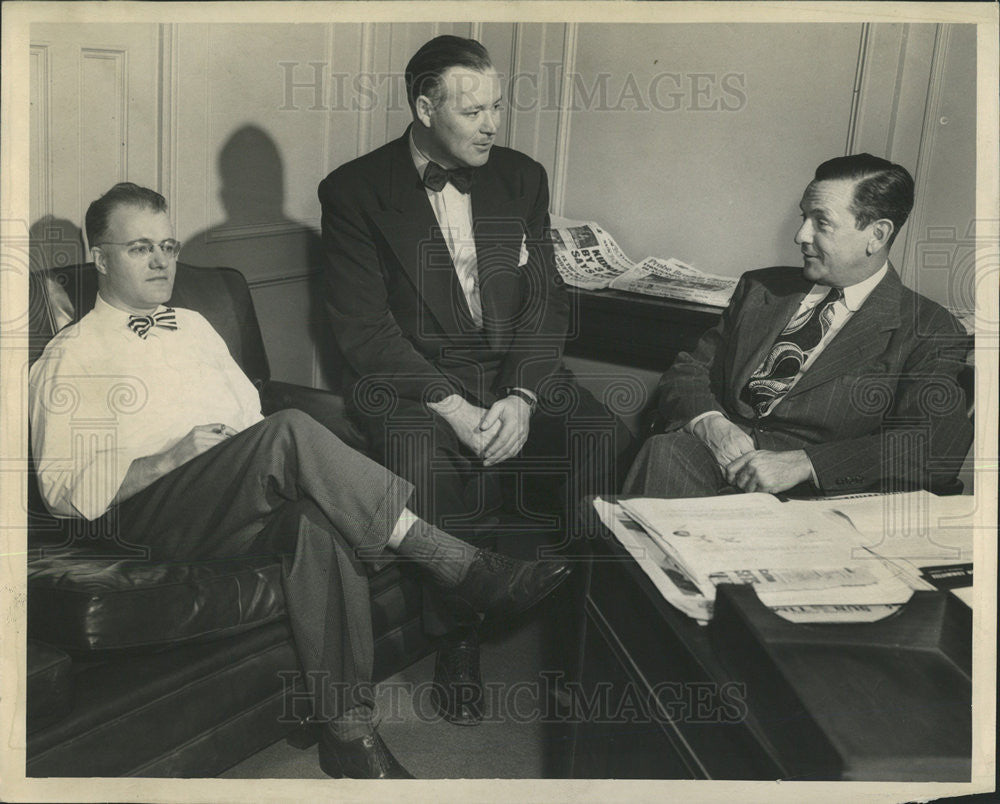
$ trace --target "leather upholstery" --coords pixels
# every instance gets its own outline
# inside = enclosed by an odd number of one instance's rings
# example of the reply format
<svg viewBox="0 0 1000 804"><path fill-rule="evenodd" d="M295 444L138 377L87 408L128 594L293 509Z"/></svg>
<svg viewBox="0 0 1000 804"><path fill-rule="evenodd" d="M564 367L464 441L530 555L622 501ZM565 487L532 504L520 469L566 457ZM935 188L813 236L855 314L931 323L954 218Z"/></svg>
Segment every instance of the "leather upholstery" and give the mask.
<svg viewBox="0 0 1000 804"><path fill-rule="evenodd" d="M175 306L196 310L204 316L224 339L233 357L258 388L271 377L265 350L249 289L241 273L231 268L202 268L178 262L174 290L170 303ZM56 332L57 310L77 321L94 307L97 289L97 272L92 262L78 266L71 266L33 275L29 287L29 315L33 358Z"/></svg>
<svg viewBox="0 0 1000 804"><path fill-rule="evenodd" d="M221 637L285 617L280 565L271 557L240 561L165 564L136 560L79 559L72 548L44 555L29 562L28 581L31 592L28 612L29 634L56 646L75 651L123 649L175 643L200 637Z"/></svg>
<svg viewBox="0 0 1000 804"><path fill-rule="evenodd" d="M27 680L26 685L26 692L29 721L39 724L50 721L63 715L71 708L72 698L71 659L66 653L52 646L29 639L27 644L26 659Z"/></svg>
<svg viewBox="0 0 1000 804"><path fill-rule="evenodd" d="M40 657L35 681L29 680L27 776L213 776L289 733L303 716L301 692L284 685L282 673L296 671L298 664L284 608L280 562L271 556L253 560L152 565L137 558L107 553L123 546L77 522L71 527L45 513L33 476L29 476L29 633L72 652L72 678L67 657L54 649ZM248 286L238 270L199 268L179 263L172 304L200 311L223 337L237 362L260 389L264 414L294 406L307 412L355 448L364 449L363 435L341 418L344 401L330 393L272 381ZM383 679L430 651L431 645L421 630L421 590L412 568L391 564L370 578L375 646L375 680ZM36 358L55 331L55 321L77 318L91 309L96 295L96 271L90 264L30 276L30 355ZM64 681L72 683L72 701L61 695ZM65 716L45 716L58 708Z"/></svg>

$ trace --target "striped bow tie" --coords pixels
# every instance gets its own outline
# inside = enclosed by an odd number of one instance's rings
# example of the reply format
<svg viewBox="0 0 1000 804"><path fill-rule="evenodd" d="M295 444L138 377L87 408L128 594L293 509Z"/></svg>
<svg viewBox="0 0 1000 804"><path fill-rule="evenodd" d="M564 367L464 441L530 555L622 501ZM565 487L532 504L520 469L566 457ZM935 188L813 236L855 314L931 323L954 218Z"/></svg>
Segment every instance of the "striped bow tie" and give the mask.
<svg viewBox="0 0 1000 804"><path fill-rule="evenodd" d="M168 307L151 315L144 316L136 315L129 315L128 327L142 339L146 338L149 330L153 327L161 327L165 329L174 330L178 328L176 321L175 312L173 308Z"/></svg>

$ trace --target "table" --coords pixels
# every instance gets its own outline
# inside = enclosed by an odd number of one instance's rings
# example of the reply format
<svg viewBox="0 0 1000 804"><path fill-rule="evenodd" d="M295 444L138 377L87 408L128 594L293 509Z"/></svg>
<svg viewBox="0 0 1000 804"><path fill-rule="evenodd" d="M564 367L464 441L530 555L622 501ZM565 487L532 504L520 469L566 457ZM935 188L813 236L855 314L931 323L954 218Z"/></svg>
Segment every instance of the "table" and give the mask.
<svg viewBox="0 0 1000 804"><path fill-rule="evenodd" d="M565 354L662 372L667 368L679 351L692 349L703 332L716 324L721 316L721 309L704 305L613 290L588 290L567 286L571 307L570 327L565 346Z"/></svg>
<svg viewBox="0 0 1000 804"><path fill-rule="evenodd" d="M938 592L920 592L894 620L873 624L791 626L762 607L749 587L720 587L713 623L702 627L666 603L645 574L608 531L597 525L587 546L590 556L584 567L581 637L575 686L571 685L575 711L569 774L578 778L738 779L969 781L971 762L971 611L953 596Z"/></svg>

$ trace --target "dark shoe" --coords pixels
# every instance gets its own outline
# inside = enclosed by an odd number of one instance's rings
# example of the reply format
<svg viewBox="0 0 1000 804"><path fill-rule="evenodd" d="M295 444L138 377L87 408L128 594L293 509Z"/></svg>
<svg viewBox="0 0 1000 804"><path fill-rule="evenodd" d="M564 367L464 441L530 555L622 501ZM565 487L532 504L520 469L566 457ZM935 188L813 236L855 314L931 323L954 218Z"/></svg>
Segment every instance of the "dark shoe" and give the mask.
<svg viewBox="0 0 1000 804"><path fill-rule="evenodd" d="M394 757L377 732L349 741L343 741L334 736L328 728L322 728L319 741L319 764L324 773L334 778L381 779L410 779L414 778Z"/></svg>
<svg viewBox="0 0 1000 804"><path fill-rule="evenodd" d="M530 562L518 560L490 551L478 550L463 580L458 584L445 590L446 598L455 604L469 608L490 618L510 617L531 607L550 593L568 578L571 570L567 563L551 560Z"/></svg>
<svg viewBox="0 0 1000 804"><path fill-rule="evenodd" d="M466 726L480 725L483 715L483 689L480 671L479 637L474 629L463 633L463 638L451 641L439 649L436 658L434 680L431 692L431 698L439 714L446 720L454 724Z"/></svg>

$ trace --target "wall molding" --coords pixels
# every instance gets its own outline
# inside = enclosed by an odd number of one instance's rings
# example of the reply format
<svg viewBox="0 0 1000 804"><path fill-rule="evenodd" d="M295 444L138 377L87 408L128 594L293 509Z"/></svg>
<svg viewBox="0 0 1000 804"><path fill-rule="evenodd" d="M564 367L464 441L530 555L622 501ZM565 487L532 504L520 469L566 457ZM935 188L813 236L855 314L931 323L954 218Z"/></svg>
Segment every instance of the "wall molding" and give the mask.
<svg viewBox="0 0 1000 804"><path fill-rule="evenodd" d="M321 272L318 270L307 270L258 279L247 279L247 285L251 290L306 282L310 280Z"/></svg>
<svg viewBox="0 0 1000 804"><path fill-rule="evenodd" d="M118 181L126 181L128 174L128 155L127 151L128 133L128 52L121 49L82 47L80 51L81 59L81 68L79 72L80 87L79 98L87 97L85 92L83 62L90 60L106 60L115 62L116 96L118 103L118 142ZM82 152L82 140L78 138L78 164L83 165L86 161Z"/></svg>
<svg viewBox="0 0 1000 804"><path fill-rule="evenodd" d="M867 74L867 66L871 53L871 23L863 23L861 28L857 62L852 91L852 97L844 154L848 155L854 152L863 101L863 88L866 82Z"/></svg>
<svg viewBox="0 0 1000 804"><path fill-rule="evenodd" d="M177 176L178 154L178 102L179 98L178 47L177 25L172 23L159 25L159 39L158 90L160 95L158 106L158 129L159 143L157 173L157 181L160 192L166 194L169 204L173 205L178 198L178 181Z"/></svg>
<svg viewBox="0 0 1000 804"><path fill-rule="evenodd" d="M506 147L514 148L516 119L514 112L514 103L512 95L513 90L511 84L513 78L519 71L521 49L522 23L514 23L511 32L510 55L510 73L507 84L507 100L504 126Z"/></svg>
<svg viewBox="0 0 1000 804"><path fill-rule="evenodd" d="M229 225L225 224L211 228L205 235L205 243L215 243L256 238L265 238L293 234L310 233L314 234L320 227L319 217L302 221L282 221Z"/></svg>
<svg viewBox="0 0 1000 804"><path fill-rule="evenodd" d="M573 88L572 76L575 72L577 49L578 23L567 23L564 30L563 47L563 67L560 91L560 104L557 121L557 127L554 174L552 179L551 210L553 214L564 215L565 194L568 168Z"/></svg>
<svg viewBox="0 0 1000 804"><path fill-rule="evenodd" d="M51 90L51 51L48 45L31 45L29 58L37 90L37 101L35 111L37 126L37 139L31 143L31 174L34 178L31 201L34 210L29 212L35 220L54 213L51 174L51 143L52 139Z"/></svg>
<svg viewBox="0 0 1000 804"><path fill-rule="evenodd" d="M375 45L376 23L366 22L362 24L361 44L359 62L359 74L374 74L376 51ZM371 150L372 122L374 110L358 112L357 142L356 156L361 156Z"/></svg>
<svg viewBox="0 0 1000 804"><path fill-rule="evenodd" d="M922 168L930 161L938 130L937 119L939 112L945 68L951 36L951 25L938 23L935 30L926 100L921 128L915 172L916 176L914 190L915 204L907 224L907 236L904 243L903 256L898 267L902 280L907 286L912 287L915 270L914 260L917 241L925 219L925 200L929 191L927 183L927 171Z"/></svg>

